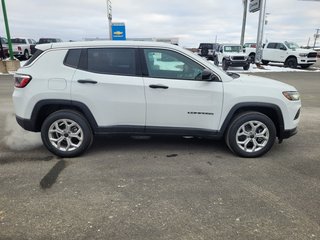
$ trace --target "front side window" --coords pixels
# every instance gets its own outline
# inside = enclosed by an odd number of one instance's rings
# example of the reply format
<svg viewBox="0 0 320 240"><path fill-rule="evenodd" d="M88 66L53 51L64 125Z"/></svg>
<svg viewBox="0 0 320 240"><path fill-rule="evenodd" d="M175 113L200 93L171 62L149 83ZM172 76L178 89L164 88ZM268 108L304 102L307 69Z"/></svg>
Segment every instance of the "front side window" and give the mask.
<svg viewBox="0 0 320 240"><path fill-rule="evenodd" d="M278 43L276 48L282 50L282 49L286 49L285 45L281 43Z"/></svg>
<svg viewBox="0 0 320 240"><path fill-rule="evenodd" d="M126 75L136 75L136 67L135 54L136 50L129 48L95 48L87 50L87 70L93 72L105 74Z"/></svg>
<svg viewBox="0 0 320 240"><path fill-rule="evenodd" d="M158 49L144 49L144 53L146 61L149 77L158 78L174 79L195 80L201 80L204 67L203 67L185 56L173 51Z"/></svg>
<svg viewBox="0 0 320 240"><path fill-rule="evenodd" d="M299 45L293 42L289 42L285 41L286 46L290 49L294 49L292 50L299 48Z"/></svg>

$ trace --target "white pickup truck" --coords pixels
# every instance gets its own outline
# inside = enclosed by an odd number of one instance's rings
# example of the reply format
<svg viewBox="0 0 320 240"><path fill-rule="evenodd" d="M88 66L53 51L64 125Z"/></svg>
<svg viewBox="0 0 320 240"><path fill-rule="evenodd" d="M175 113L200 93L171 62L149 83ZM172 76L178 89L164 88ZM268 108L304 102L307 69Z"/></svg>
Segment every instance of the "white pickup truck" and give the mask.
<svg viewBox="0 0 320 240"><path fill-rule="evenodd" d="M36 41L32 39L28 38L14 38L10 41L12 41L13 47L13 53L15 57L20 58L24 58L26 61L31 55L31 47L32 45L36 45Z"/></svg>
<svg viewBox="0 0 320 240"><path fill-rule="evenodd" d="M284 63L285 67L295 68L299 65L303 69L309 67L317 61L317 52L312 50L300 48L297 44L292 42L285 41L283 42L270 42L266 44L263 49L262 60L262 64L267 64L270 62L275 62ZM245 52L251 59L255 59L256 48L252 48L248 47L250 48L245 48Z"/></svg>

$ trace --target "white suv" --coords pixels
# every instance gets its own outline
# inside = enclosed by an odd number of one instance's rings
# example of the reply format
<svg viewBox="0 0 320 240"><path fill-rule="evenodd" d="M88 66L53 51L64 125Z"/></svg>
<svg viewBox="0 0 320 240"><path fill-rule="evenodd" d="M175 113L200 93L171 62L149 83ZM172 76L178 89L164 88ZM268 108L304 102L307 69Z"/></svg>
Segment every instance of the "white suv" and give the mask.
<svg viewBox="0 0 320 240"><path fill-rule="evenodd" d="M40 132L44 145L53 153L62 157L72 157L80 155L92 144L94 134L160 135L197 136L215 138L225 138L228 146L235 153L244 157L258 157L269 151L277 137L280 141L293 135L297 132L301 104L299 94L295 88L289 85L268 79L232 73L227 74L206 60L188 51L173 45L151 42L109 41L79 42L38 45L39 50L32 57L15 75L15 87L13 98L17 121L26 130Z"/></svg>
<svg viewBox="0 0 320 240"><path fill-rule="evenodd" d="M243 67L244 70L248 70L250 67L250 60L248 56L244 53L243 52L241 45L233 44L221 44L216 52L214 57L214 61L215 65L219 66L219 63L222 63L222 69L226 71L229 67L229 66L238 67Z"/></svg>

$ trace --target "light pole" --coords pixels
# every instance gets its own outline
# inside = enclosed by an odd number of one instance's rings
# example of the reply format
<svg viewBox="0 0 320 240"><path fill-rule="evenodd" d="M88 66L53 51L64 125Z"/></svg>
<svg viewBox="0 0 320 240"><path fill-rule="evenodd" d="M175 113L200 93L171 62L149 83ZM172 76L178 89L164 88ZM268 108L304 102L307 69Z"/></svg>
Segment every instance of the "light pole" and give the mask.
<svg viewBox="0 0 320 240"><path fill-rule="evenodd" d="M8 21L6 9L5 0L1 0L3 12L4 19L6 32L8 41L8 45L9 49L10 60L14 60L13 53L11 38L10 33Z"/></svg>
<svg viewBox="0 0 320 240"><path fill-rule="evenodd" d="M262 51L263 51L262 47L263 43L263 37L265 21L266 9L266 0L261 0L260 3L259 21L257 37L257 42L256 51L255 62L258 66L262 60Z"/></svg>
<svg viewBox="0 0 320 240"><path fill-rule="evenodd" d="M109 26L109 39L112 40L112 9L111 0L107 0L107 11Z"/></svg>
<svg viewBox="0 0 320 240"><path fill-rule="evenodd" d="M242 28L241 37L240 44L243 48L244 43L244 39L245 33L246 24L247 12L248 0L243 0L244 9L243 10L243 15Z"/></svg>

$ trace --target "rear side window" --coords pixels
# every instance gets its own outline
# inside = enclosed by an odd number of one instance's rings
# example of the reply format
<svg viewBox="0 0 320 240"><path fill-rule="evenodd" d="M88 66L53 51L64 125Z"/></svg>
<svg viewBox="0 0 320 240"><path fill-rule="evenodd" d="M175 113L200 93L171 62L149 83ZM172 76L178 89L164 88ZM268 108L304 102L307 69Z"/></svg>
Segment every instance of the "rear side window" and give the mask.
<svg viewBox="0 0 320 240"><path fill-rule="evenodd" d="M79 61L81 53L81 49L73 49L69 50L65 58L64 63L67 66L75 68L78 68Z"/></svg>
<svg viewBox="0 0 320 240"><path fill-rule="evenodd" d="M267 46L267 48L273 49L277 49L276 48L277 43L269 43Z"/></svg>
<svg viewBox="0 0 320 240"><path fill-rule="evenodd" d="M24 65L24 66L28 66L29 65L37 59L43 52L42 50L37 49L37 50L32 56Z"/></svg>
<svg viewBox="0 0 320 240"><path fill-rule="evenodd" d="M136 64L136 50L129 48L95 48L87 50L87 71L105 74L122 75L137 75Z"/></svg>

